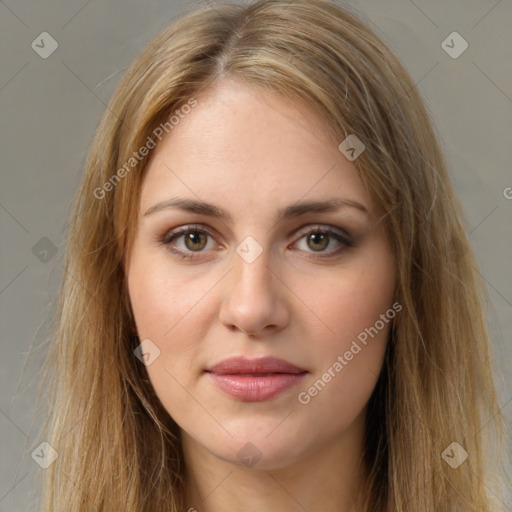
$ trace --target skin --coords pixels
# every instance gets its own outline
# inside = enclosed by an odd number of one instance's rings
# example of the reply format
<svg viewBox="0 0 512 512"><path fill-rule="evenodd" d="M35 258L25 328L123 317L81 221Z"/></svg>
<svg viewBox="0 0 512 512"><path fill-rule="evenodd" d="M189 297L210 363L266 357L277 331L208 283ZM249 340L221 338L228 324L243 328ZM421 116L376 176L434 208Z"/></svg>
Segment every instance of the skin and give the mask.
<svg viewBox="0 0 512 512"><path fill-rule="evenodd" d="M307 404L299 403L298 394L309 389L350 347L356 336L377 321L392 306L395 281L394 258L377 211L358 176L354 165L337 149L340 141L309 108L301 103L230 78L225 78L197 97L198 104L154 150L142 185L139 222L126 267L129 294L140 339L149 339L160 349L160 355L146 368L157 396L181 429L187 472L186 510L263 512L270 510L291 511L316 510L343 512L357 510L359 498L355 488L364 482L366 470L360 462L364 448L364 420L366 407L382 367L390 322ZM252 357L270 355L285 359L309 372L298 385L267 401L243 403L220 390L203 370L232 355ZM333 212L314 213L276 222L277 210L299 201L322 200L335 197L360 203L368 212L348 206ZM145 214L152 206L175 197L206 201L230 212L230 221L168 207ZM162 240L172 230L189 224L208 229L212 234L186 245L184 235L174 240L174 248L195 256L191 261L172 253ZM326 247L301 232L302 227L312 232L316 226L348 232L355 245L349 248L331 236ZM235 251L247 236L252 236L264 252L250 264ZM261 457L253 467L243 465L236 454L248 441L256 446Z"/></svg>

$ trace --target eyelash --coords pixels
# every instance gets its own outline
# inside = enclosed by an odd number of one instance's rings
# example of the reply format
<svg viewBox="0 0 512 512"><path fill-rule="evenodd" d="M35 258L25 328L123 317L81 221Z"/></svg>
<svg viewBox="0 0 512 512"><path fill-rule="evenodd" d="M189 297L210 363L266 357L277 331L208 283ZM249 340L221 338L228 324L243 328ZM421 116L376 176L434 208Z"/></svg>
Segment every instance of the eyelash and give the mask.
<svg viewBox="0 0 512 512"><path fill-rule="evenodd" d="M206 235L214 239L214 235L209 230L203 227L195 225L188 225L173 230L165 234L160 241L164 245L174 254L184 259L194 259L200 257L201 251L184 251L180 249L176 249L172 248L172 242L184 235L188 233L197 233ZM344 246L334 251L325 254L312 252L311 259L325 259L336 256L342 251L347 248L354 247L354 243L350 239L349 235L344 235L335 231L331 228L318 225L307 229L302 230L297 234L301 236L294 245L307 236L313 234L317 234L326 235L332 238Z"/></svg>

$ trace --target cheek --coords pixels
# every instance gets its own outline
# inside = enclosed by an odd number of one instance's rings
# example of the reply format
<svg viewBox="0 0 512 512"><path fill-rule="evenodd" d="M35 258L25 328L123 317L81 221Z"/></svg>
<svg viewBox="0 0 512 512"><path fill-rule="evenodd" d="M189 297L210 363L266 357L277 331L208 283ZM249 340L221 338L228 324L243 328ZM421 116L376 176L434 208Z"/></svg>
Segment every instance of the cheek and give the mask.
<svg viewBox="0 0 512 512"><path fill-rule="evenodd" d="M201 298L204 294L198 288L191 285L190 280L183 277L177 277L175 271L171 281L167 266L160 260L149 257L142 251L134 251L128 275L128 286L130 299L140 341L149 339L157 348L159 353L146 368L147 373L153 387L163 406L173 418L179 417L179 412L190 409L190 396L186 391L193 377L194 363L199 351L198 336L199 326L192 321L201 305ZM193 414L197 410L191 407Z"/></svg>
<svg viewBox="0 0 512 512"><path fill-rule="evenodd" d="M326 278L322 284L320 292L313 293L312 289L303 289L302 294L307 297L312 310L318 313L318 317L326 327L325 331L325 339L323 345L338 350L348 349L350 342L366 329L372 327L393 304L395 281L394 263L390 254L377 247L366 252L344 271L337 272L331 279ZM379 322L379 330L383 328ZM373 255L379 254L380 258Z"/></svg>
<svg viewBox="0 0 512 512"><path fill-rule="evenodd" d="M339 272L334 280L322 287L324 293L313 295L310 291L308 297L317 297L312 309L319 312L319 316L326 327L324 339L315 345L316 371L300 390L299 401L306 409L308 415L325 414L332 415L332 428L356 417L365 406L374 388L383 363L387 343L393 320L401 306L392 307L395 284L394 259L381 241L364 253L347 272Z"/></svg>
<svg viewBox="0 0 512 512"><path fill-rule="evenodd" d="M375 387L383 364L391 323L383 323L381 330L375 327L375 323L380 321L380 314L387 311L388 304L367 304L363 312L355 309L346 310L337 320L335 330L337 334L336 341L328 344L318 345L318 350L311 356L316 360L315 371L298 391L296 398L305 425L314 428L314 423L321 418L323 435L327 438L334 436L348 428L362 413Z"/></svg>
<svg viewBox="0 0 512 512"><path fill-rule="evenodd" d="M130 299L140 341L148 339L155 344L160 352L157 358L146 368L149 376L160 398L172 395L176 397L176 404L180 401L180 385L189 386L198 372L196 362L200 356L203 348L202 341L214 313L208 300L208 294L215 286L215 276L198 279L190 272L177 272L175 268L170 269L165 255L151 255L142 248L133 252L128 277L128 286Z"/></svg>
<svg viewBox="0 0 512 512"><path fill-rule="evenodd" d="M177 337L175 332L180 330L190 315L194 315L208 289L208 283L196 282L192 277L170 268L164 255L151 256L142 249L134 252L128 276L128 285L130 299L140 337L153 339L158 344L164 347L171 341L183 340L183 336Z"/></svg>

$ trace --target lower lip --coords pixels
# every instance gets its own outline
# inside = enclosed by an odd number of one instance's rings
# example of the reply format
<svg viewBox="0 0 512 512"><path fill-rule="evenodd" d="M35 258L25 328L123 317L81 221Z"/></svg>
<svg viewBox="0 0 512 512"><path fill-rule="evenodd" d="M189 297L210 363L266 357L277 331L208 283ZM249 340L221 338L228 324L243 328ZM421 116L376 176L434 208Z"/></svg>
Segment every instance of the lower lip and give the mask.
<svg viewBox="0 0 512 512"><path fill-rule="evenodd" d="M215 384L223 391L229 395L242 401L253 402L268 400L291 388L299 383L307 372L296 374L280 373L264 376L245 375L237 374L224 375L209 373Z"/></svg>

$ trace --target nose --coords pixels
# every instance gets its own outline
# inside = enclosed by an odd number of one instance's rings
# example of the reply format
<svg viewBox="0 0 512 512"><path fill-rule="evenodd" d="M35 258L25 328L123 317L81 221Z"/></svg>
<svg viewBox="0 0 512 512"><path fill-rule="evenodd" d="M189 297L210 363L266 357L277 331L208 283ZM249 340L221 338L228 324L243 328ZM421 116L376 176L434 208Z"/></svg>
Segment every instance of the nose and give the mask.
<svg viewBox="0 0 512 512"><path fill-rule="evenodd" d="M289 323L290 311L286 296L287 289L275 271L270 268L268 259L265 251L254 261L249 263L235 253L234 258L234 267L224 281L223 298L219 314L219 320L229 329L233 331L237 330L249 335L257 337L281 330Z"/></svg>

